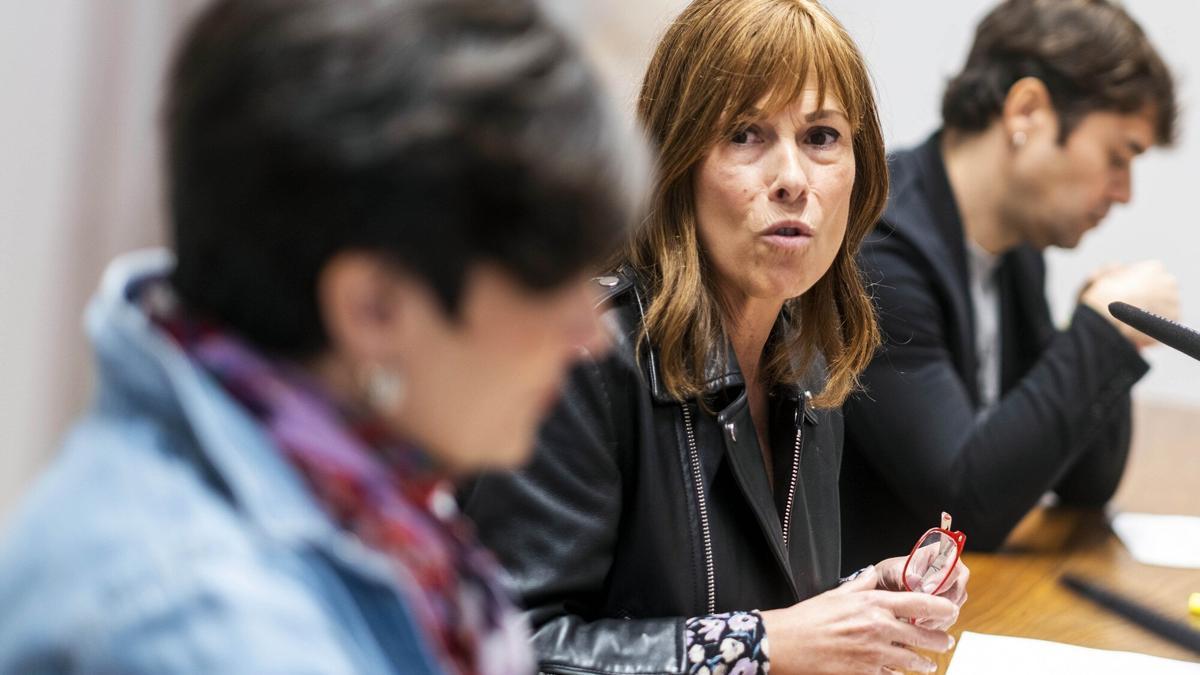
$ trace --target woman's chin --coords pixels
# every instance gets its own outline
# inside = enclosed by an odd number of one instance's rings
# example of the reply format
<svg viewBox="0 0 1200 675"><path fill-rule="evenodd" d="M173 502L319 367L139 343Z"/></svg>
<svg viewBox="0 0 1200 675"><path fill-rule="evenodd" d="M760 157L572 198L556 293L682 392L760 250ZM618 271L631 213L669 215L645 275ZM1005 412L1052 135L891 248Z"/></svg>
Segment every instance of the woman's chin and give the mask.
<svg viewBox="0 0 1200 675"><path fill-rule="evenodd" d="M810 279L807 275L795 272L777 273L764 283L760 284L757 292L753 294L755 297L783 302L799 297L811 289L818 279Z"/></svg>

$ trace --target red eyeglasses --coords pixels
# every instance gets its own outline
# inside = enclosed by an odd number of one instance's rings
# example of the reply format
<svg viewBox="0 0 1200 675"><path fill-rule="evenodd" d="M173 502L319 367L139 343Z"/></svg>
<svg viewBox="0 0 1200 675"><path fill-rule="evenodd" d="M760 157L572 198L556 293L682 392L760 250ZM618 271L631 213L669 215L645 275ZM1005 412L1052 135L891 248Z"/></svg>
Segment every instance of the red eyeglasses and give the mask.
<svg viewBox="0 0 1200 675"><path fill-rule="evenodd" d="M962 532L950 530L952 520L950 515L943 512L941 527L932 528L925 532L914 546L905 563L902 575L904 585L909 591L936 594L941 591L958 563L966 538Z"/></svg>

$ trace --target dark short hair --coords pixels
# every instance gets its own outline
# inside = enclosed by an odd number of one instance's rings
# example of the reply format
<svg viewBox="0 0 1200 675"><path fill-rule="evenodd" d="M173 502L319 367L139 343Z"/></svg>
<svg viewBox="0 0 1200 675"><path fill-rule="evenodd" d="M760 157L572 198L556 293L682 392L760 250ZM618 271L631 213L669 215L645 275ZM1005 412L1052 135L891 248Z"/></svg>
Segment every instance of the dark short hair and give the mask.
<svg viewBox="0 0 1200 675"><path fill-rule="evenodd" d="M197 19L182 43L171 71L165 121L170 207L177 264L171 280L186 304L225 323L263 348L292 355L313 355L328 347L315 292L320 272L333 256L348 249L377 253L428 283L453 317L467 270L480 260L497 263L530 289L552 289L598 265L616 250L636 213L647 161L633 135L619 120L575 44L545 17L534 0L219 0Z"/></svg>
<svg viewBox="0 0 1200 675"><path fill-rule="evenodd" d="M1150 105L1154 109L1156 142L1168 146L1175 139L1177 110L1172 74L1138 23L1120 6L1107 0L1006 0L992 10L977 27L975 39L963 70L950 80L943 98L942 111L944 127L969 132L982 131L1001 115L1003 104L1012 84L1025 77L1035 77L1045 83L1060 121L1060 140L1064 140L1086 114L1098 111L1132 114Z"/></svg>

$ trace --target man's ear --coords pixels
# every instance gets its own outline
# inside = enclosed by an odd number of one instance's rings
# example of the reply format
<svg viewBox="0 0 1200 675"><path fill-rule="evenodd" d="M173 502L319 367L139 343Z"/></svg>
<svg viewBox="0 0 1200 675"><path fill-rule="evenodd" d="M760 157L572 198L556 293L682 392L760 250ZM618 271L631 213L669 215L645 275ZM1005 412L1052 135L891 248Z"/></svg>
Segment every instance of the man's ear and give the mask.
<svg viewBox="0 0 1200 675"><path fill-rule="evenodd" d="M394 268L377 256L364 252L349 251L337 254L320 271L317 286L317 301L329 342L330 351L349 358L355 362L375 362L386 359L397 347L396 343L404 329L405 312L404 291L405 279Z"/></svg>
<svg viewBox="0 0 1200 675"><path fill-rule="evenodd" d="M1024 77L1013 84L1009 89L1002 108L1002 122L1007 136L1015 146L1022 145L1026 140L1048 136L1053 140L1057 141L1059 130L1059 120L1047 87L1043 81L1034 77Z"/></svg>

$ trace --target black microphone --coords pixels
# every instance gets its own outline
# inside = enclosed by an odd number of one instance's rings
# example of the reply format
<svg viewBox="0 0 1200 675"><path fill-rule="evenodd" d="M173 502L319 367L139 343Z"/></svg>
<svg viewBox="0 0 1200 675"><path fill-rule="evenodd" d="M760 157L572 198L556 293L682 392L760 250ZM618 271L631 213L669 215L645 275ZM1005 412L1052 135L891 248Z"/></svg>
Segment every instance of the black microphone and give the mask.
<svg viewBox="0 0 1200 675"><path fill-rule="evenodd" d="M1113 302L1108 305L1108 309L1115 318L1150 337L1195 359L1200 360L1200 333L1194 330L1168 319L1123 302Z"/></svg>
<svg viewBox="0 0 1200 675"><path fill-rule="evenodd" d="M1060 577L1060 583L1081 596L1122 617L1156 635L1200 654L1200 633L1186 623L1165 616L1149 607L1071 573L1067 573Z"/></svg>

